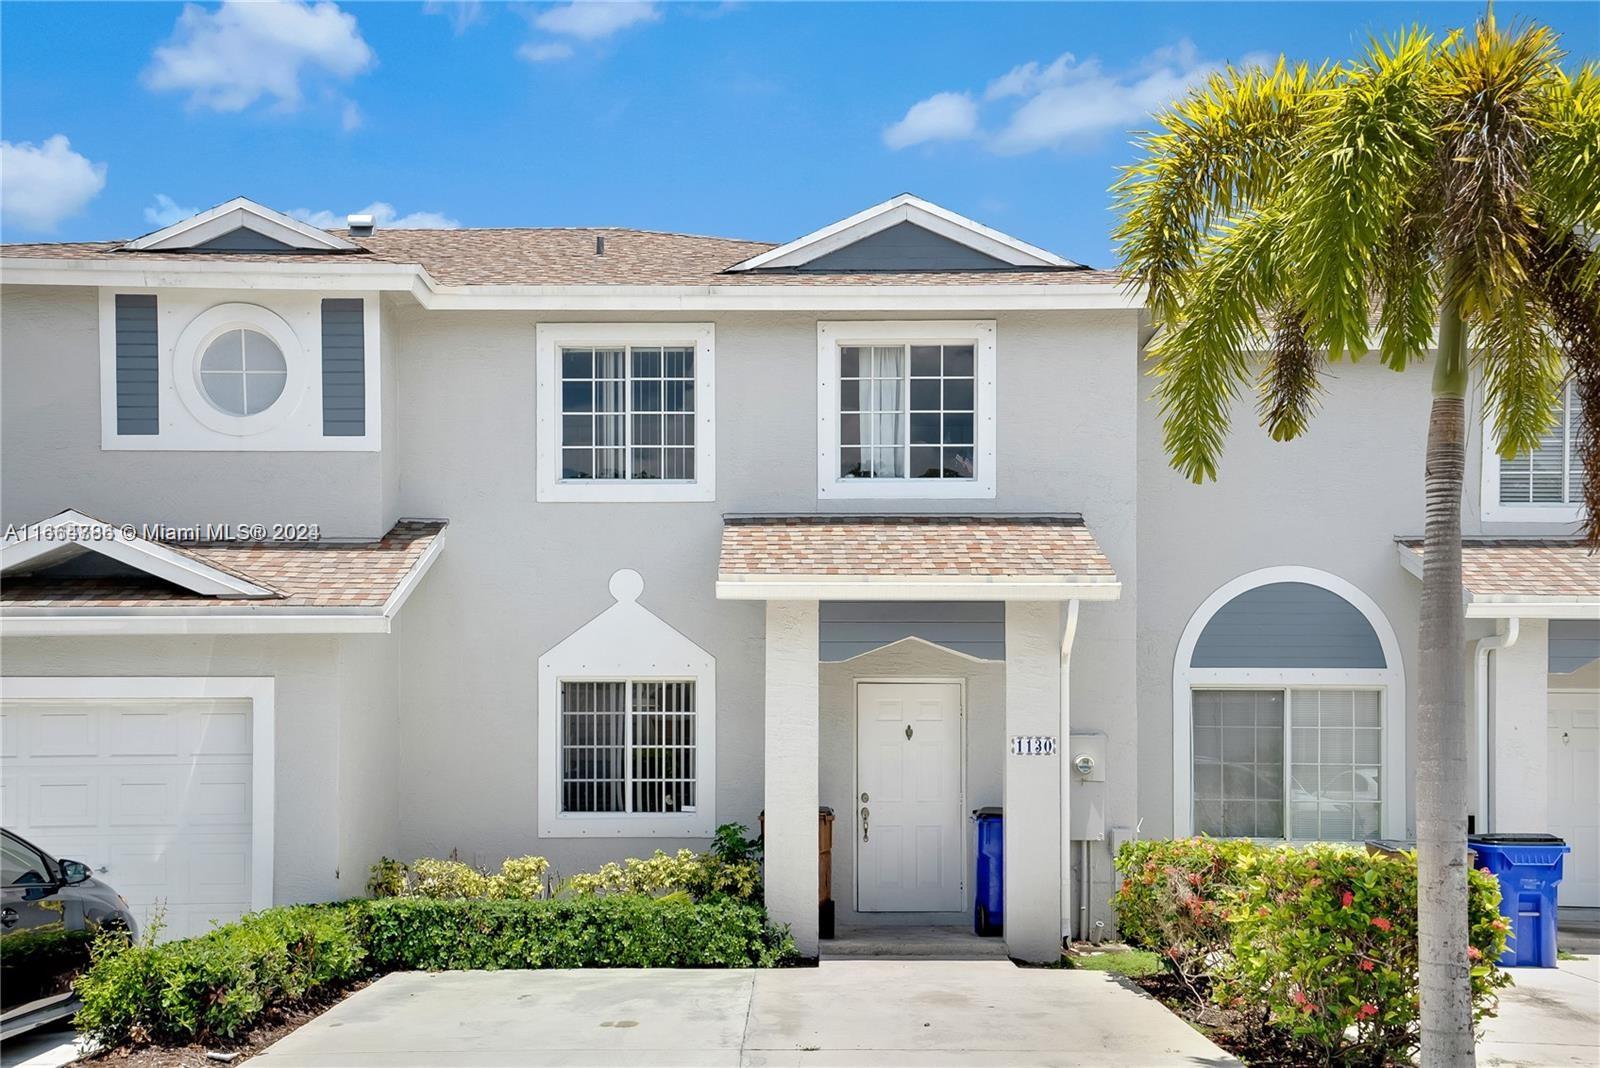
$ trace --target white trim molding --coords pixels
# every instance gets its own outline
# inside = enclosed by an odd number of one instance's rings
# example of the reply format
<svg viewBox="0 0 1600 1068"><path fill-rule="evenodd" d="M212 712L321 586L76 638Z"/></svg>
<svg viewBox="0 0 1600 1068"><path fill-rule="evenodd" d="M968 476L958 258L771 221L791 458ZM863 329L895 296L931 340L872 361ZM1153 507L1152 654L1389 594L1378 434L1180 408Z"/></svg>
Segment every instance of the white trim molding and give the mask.
<svg viewBox="0 0 1600 1068"><path fill-rule="evenodd" d="M309 358L293 328L276 312L253 302L226 302L207 309L185 324L174 343L171 379L175 392L193 419L212 431L236 437L245 437L275 428L300 406L312 376ZM208 346L221 335L236 330L252 330L269 338L282 352L287 376L281 394L266 408L254 414L240 415L223 411L212 402L201 379L201 360Z"/></svg>
<svg viewBox="0 0 1600 1068"><path fill-rule="evenodd" d="M906 221L1015 267L1074 268L1080 265L908 193L902 194L728 268L730 272L797 267Z"/></svg>
<svg viewBox="0 0 1600 1068"><path fill-rule="evenodd" d="M274 677L186 676L98 677L62 676L0 676L0 698L23 700L122 700L245 699L251 702L252 759L251 764L251 819L252 839L251 910L266 909L274 904L275 764L275 681Z"/></svg>
<svg viewBox="0 0 1600 1068"><path fill-rule="evenodd" d="M158 542L140 537L128 528L119 528L70 508L42 522L20 528L17 537L7 538L0 550L0 575L28 565L45 566L85 551L95 552L203 596L261 598L277 597L276 592L198 560Z"/></svg>
<svg viewBox="0 0 1600 1068"><path fill-rule="evenodd" d="M1381 694L1383 749L1381 828L1383 838L1404 838L1407 808L1406 723L1407 694L1403 662L1396 634L1380 607L1358 587L1334 574L1304 565L1266 567L1240 576L1218 588L1194 611L1183 632L1175 653L1172 681L1173 837L1193 835L1192 691L1197 688L1268 689L1346 688L1379 690ZM1241 594L1263 586L1288 582L1309 584L1335 593L1364 615L1378 637L1386 665L1383 669L1253 668L1195 668L1190 666L1198 639L1215 614Z"/></svg>
<svg viewBox="0 0 1600 1068"><path fill-rule="evenodd" d="M817 491L819 500L873 499L924 500L995 499L997 492L997 321L987 320L947 320L817 321L818 436L817 441ZM974 446L975 476L970 479L897 478L840 478L840 350L843 346L901 344L908 346L928 344L974 345Z"/></svg>
<svg viewBox="0 0 1600 1068"><path fill-rule="evenodd" d="M715 597L720 600L839 600L942 601L1113 601L1120 598L1121 582L1100 576L1042 576L1008 575L995 576L893 575L718 574Z"/></svg>
<svg viewBox="0 0 1600 1068"><path fill-rule="evenodd" d="M292 248L306 251L345 252L361 251L354 243L243 197L239 197L126 243L123 248L131 251L150 250L188 250L242 227Z"/></svg>
<svg viewBox="0 0 1600 1068"><path fill-rule="evenodd" d="M538 323L535 332L536 420L536 500L540 502L705 502L715 500L716 464L715 326L711 323L657 322L625 323ZM628 479L563 480L561 476L561 379L560 348L571 345L624 347L639 345L694 346L694 449L695 479L680 481ZM631 377L623 388L630 396L626 408L631 414Z"/></svg>
<svg viewBox="0 0 1600 1068"><path fill-rule="evenodd" d="M638 572L623 568L612 575L608 586L615 603L539 657L537 672L538 780L537 829L540 838L593 837L710 837L716 828L716 664L713 656L637 602L645 586ZM695 809L672 813L564 813L561 809L561 683L637 681L685 681L694 682Z"/></svg>
<svg viewBox="0 0 1600 1068"><path fill-rule="evenodd" d="M1480 519L1484 522L1547 524L1564 527L1560 533L1578 535L1583 508L1581 501L1542 504L1528 503L1505 504L1500 501L1500 479L1502 459L1496 447L1496 433L1492 417L1486 411L1479 420L1480 442ZM1571 463L1576 447L1576 437L1569 426L1563 444L1564 453L1562 481L1564 490L1569 486L1570 480L1565 465ZM1575 395L1575 387L1569 382L1564 387L1568 401ZM1563 418L1571 422L1571 415L1564 405Z"/></svg>

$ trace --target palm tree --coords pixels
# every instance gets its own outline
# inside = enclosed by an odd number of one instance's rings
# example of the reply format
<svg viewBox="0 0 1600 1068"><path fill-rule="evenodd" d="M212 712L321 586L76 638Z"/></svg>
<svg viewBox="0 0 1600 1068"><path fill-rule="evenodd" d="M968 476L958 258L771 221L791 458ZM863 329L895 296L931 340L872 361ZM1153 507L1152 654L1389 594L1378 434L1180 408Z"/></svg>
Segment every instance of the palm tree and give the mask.
<svg viewBox="0 0 1600 1068"><path fill-rule="evenodd" d="M1469 794L1460 515L1469 377L1480 379L1503 457L1528 451L1551 423L1559 391L1570 374L1583 408L1578 450L1586 465L1586 534L1591 545L1600 544L1600 133L1600 67L1566 72L1556 36L1538 25L1500 29L1490 14L1473 31L1437 38L1418 28L1370 45L1351 63L1314 69L1280 60L1273 69L1226 69L1155 117L1157 129L1138 140L1139 158L1116 183L1119 249L1130 285L1143 288L1159 329L1151 350L1171 464L1197 482L1215 476L1233 408L1244 389L1253 389L1261 425L1278 441L1300 436L1316 411L1326 364L1367 354L1370 337L1383 364L1397 372L1432 356L1432 397L1425 462L1425 560L1421 614L1416 819L1418 848L1423 1065L1471 1065L1474 1056L1469 981L1465 834Z"/></svg>

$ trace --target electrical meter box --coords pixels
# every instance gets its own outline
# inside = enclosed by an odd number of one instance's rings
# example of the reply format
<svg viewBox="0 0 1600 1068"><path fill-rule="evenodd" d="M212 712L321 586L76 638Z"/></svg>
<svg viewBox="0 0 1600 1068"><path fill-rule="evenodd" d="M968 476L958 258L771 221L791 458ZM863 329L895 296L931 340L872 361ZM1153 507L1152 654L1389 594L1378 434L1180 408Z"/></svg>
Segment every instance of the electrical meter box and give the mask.
<svg viewBox="0 0 1600 1068"><path fill-rule="evenodd" d="M1069 797L1070 838L1074 841L1103 841L1105 837L1105 786L1106 740L1103 731L1071 731L1066 755Z"/></svg>

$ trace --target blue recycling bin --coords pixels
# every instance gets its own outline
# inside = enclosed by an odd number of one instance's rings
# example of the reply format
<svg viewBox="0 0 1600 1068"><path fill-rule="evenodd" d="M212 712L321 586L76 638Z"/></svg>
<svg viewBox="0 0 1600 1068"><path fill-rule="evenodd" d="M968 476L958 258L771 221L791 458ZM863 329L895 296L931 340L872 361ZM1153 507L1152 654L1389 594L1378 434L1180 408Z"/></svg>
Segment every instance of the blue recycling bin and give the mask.
<svg viewBox="0 0 1600 1068"><path fill-rule="evenodd" d="M1484 834L1468 838L1479 866L1497 876L1503 894L1499 910L1510 926L1508 948L1497 962L1503 967L1556 967L1557 958L1557 890L1563 874L1563 857L1571 849L1560 837L1544 834Z"/></svg>
<svg viewBox="0 0 1600 1068"><path fill-rule="evenodd" d="M1000 936L1003 932L1003 828L1002 807L988 806L974 810L972 817L976 826L976 865L974 919L974 931L980 936Z"/></svg>

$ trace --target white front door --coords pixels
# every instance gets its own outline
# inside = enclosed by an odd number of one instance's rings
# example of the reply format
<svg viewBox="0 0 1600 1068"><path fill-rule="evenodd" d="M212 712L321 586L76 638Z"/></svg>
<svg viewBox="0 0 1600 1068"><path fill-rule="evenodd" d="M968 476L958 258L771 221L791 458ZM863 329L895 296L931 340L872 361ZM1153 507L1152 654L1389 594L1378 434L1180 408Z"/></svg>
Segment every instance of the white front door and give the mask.
<svg viewBox="0 0 1600 1068"><path fill-rule="evenodd" d="M1562 906L1600 907L1600 794L1597 790L1597 770L1600 766L1600 690L1580 691L1551 691L1548 696L1548 808L1549 832L1563 837L1572 849L1565 859L1563 879L1557 893Z"/></svg>
<svg viewBox="0 0 1600 1068"><path fill-rule="evenodd" d="M962 876L964 865L962 802L962 688L959 683L863 683L858 685L858 790L855 803L858 868L858 912L926 912L959 911L967 907Z"/></svg>
<svg viewBox="0 0 1600 1068"><path fill-rule="evenodd" d="M234 920L251 907L252 833L252 726L249 700L148 700L8 699L0 703L0 809L6 827L51 855L82 861L126 899L141 930L161 913L164 939L203 934L213 923Z"/></svg>

